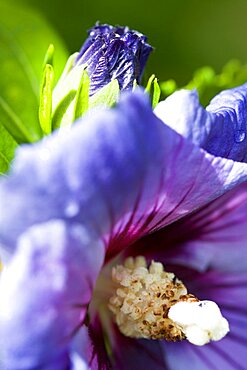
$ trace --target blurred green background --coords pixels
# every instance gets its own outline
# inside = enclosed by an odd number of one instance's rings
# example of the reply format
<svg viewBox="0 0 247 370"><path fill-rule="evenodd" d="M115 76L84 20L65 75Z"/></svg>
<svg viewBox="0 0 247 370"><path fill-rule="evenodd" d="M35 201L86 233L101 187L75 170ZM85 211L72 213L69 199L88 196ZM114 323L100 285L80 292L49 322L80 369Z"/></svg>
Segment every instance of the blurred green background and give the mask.
<svg viewBox="0 0 247 370"><path fill-rule="evenodd" d="M247 62L247 47L246 43L247 33L247 0L159 0L153 1L141 0L127 0L123 1L107 0L8 0L20 4L27 4L41 11L63 38L70 52L77 51L86 37L86 31L98 20L104 23L127 25L148 35L149 42L155 47L155 51L151 57L148 66L148 73L155 73L162 81L173 77L181 84L186 83L191 77L194 70L205 65L210 65L218 71L229 59L236 58L243 62Z"/></svg>

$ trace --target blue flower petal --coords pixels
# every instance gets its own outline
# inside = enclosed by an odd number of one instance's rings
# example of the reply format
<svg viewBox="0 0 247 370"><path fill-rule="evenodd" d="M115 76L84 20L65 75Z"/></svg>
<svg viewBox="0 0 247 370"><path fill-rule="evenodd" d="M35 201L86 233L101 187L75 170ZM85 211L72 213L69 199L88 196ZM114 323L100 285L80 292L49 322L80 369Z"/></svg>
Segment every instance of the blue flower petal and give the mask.
<svg viewBox="0 0 247 370"><path fill-rule="evenodd" d="M1 232L0 237L6 246L13 247L20 234L34 224L48 221L55 218L83 224L98 233L107 245L111 244L116 254L123 246L151 231L156 230L194 211L239 183L247 179L247 165L210 155L193 144L162 123L153 113L146 96L142 91L124 95L116 108L96 112L86 117L73 126L70 132L58 132L41 142L31 146L24 146L19 150L11 175L0 182L0 203L3 210L0 215Z"/></svg>
<svg viewBox="0 0 247 370"><path fill-rule="evenodd" d="M156 236L157 241L155 244L158 250L162 251L162 240L167 242L169 237L169 250L164 250L166 262L168 261L182 265L188 265L200 271L204 271L211 269L222 271L235 272L246 271L247 267L247 221L246 217L247 211L247 184L244 183L216 200L193 215L188 217L181 222L174 224L169 228L165 229L161 236ZM156 254L154 249L153 254Z"/></svg>
<svg viewBox="0 0 247 370"><path fill-rule="evenodd" d="M74 366L72 370L78 370L76 364L79 363L83 364L87 364L88 368L89 369L96 368L97 370L97 363L98 363L96 351L94 351L94 349L93 344L89 335L89 331L87 326L83 325L78 331L73 339L71 346L71 356L74 360ZM104 346L104 341L101 333L96 332L95 335L99 337L98 338L103 348Z"/></svg>
<svg viewBox="0 0 247 370"><path fill-rule="evenodd" d="M79 225L67 226L60 220L34 226L21 236L18 249L9 266L5 267L1 279L0 296L1 294L0 323L1 353L4 369L12 370L21 369L41 369L67 370L70 362L69 349L71 340L77 328L83 324L95 281L104 259L104 246L96 240L93 235Z"/></svg>
<svg viewBox="0 0 247 370"><path fill-rule="evenodd" d="M199 104L197 91L182 90L173 94L163 102L159 103L155 110L156 114L167 124L175 130L211 154L241 162L247 162L247 83L241 86L230 90L223 91L211 101L210 105L205 109Z"/></svg>

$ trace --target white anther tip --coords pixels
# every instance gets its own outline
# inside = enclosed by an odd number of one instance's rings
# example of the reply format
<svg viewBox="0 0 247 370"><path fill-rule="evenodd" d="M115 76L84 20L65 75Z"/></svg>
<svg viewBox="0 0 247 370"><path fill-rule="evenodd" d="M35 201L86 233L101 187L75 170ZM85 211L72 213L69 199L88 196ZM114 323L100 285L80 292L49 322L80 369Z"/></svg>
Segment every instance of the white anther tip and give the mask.
<svg viewBox="0 0 247 370"><path fill-rule="evenodd" d="M179 302L170 308L168 315L168 317L178 325L181 329L185 335L188 341L196 345L200 346L205 344L209 342L210 340L217 341L223 338L229 331L229 325L226 319L222 316L219 308L215 302L209 301L190 302L182 301L184 302Z"/></svg>

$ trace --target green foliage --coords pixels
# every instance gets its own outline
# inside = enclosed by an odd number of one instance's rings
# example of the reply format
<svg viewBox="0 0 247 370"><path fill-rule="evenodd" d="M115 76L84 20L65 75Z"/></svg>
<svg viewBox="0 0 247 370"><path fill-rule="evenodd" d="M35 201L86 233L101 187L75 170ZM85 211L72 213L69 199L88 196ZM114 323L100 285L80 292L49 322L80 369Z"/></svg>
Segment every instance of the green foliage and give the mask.
<svg viewBox="0 0 247 370"><path fill-rule="evenodd" d="M40 85L42 74L42 60L48 45L52 41L56 47L57 58L54 62L57 75L58 77L67 58L67 53L61 41L41 16L25 8L11 5L8 1L1 0L0 7L0 135L0 172L4 173L7 169L13 157L15 148L19 143L33 142L39 140L42 136L42 132L38 118Z"/></svg>
<svg viewBox="0 0 247 370"><path fill-rule="evenodd" d="M205 106L209 103L212 98L218 93L223 90L235 87L241 85L247 81L247 64L242 65L238 60L232 60L225 65L222 70L221 73L217 74L215 72L211 67L206 66L197 70L194 74L192 80L186 85L182 88L188 89L192 89L196 88L199 94L201 103ZM177 83L173 80L169 80L160 84L163 97L164 98L168 96L178 89Z"/></svg>
<svg viewBox="0 0 247 370"><path fill-rule="evenodd" d="M4 126L0 124L0 175L3 175L9 168L12 160L14 156L15 149L17 145L17 143L9 133L4 127Z"/></svg>
<svg viewBox="0 0 247 370"><path fill-rule="evenodd" d="M163 98L164 97L166 97L170 95L178 89L177 84L175 80L171 79L169 79L169 80L161 82L160 85L161 90Z"/></svg>
<svg viewBox="0 0 247 370"><path fill-rule="evenodd" d="M120 89L117 80L113 80L90 97L89 95L90 89L90 79L87 72L87 64L74 64L78 54L77 52L68 59L63 72L59 80L52 93L52 121L51 125L53 130L70 125L76 120L83 116L88 110L98 106L103 107L111 107L118 101ZM41 101L50 101L50 90L42 98Z"/></svg>

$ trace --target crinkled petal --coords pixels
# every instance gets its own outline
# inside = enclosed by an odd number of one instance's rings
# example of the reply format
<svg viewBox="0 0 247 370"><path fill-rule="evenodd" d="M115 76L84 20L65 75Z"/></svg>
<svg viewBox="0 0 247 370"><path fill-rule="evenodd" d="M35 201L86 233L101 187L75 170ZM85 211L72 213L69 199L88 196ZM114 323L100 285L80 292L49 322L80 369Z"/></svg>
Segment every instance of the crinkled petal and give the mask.
<svg viewBox="0 0 247 370"><path fill-rule="evenodd" d="M198 275L194 274L184 279L191 292L196 294L202 299L207 299L216 301L230 325L230 332L225 338L218 342L212 342L206 346L200 347L194 346L188 342L176 343L163 343L164 356L167 360L170 370L187 370L189 366L192 370L210 370L212 369L219 370L223 369L228 370L246 370L246 364L247 325L247 274L221 274L214 272L208 272L210 273Z"/></svg>
<svg viewBox="0 0 247 370"><path fill-rule="evenodd" d="M247 83L241 86L221 93L213 99L209 106L205 110L200 104L196 90L191 91L187 90L182 90L175 93L162 102L158 104L155 110L156 114L160 118L167 124L182 135L204 149L211 154L241 162L247 162Z"/></svg>
<svg viewBox="0 0 247 370"><path fill-rule="evenodd" d="M45 369L68 370L70 362L70 356L69 349L71 338L84 321L87 306L91 298L93 286L104 259L104 249L102 244L91 234L80 225L65 226L63 221L51 221L47 223L34 226L20 237L18 249L9 266L5 267L1 280L0 293L1 297L0 316L0 345L3 358L4 369L10 370L23 369Z"/></svg>
<svg viewBox="0 0 247 370"><path fill-rule="evenodd" d="M124 246L150 231L156 230L194 211L247 178L247 165L210 155L190 142L162 123L153 113L146 96L142 91L123 95L121 101L115 109L99 111L86 117L73 126L70 132L63 133L57 132L41 142L31 146L24 146L20 149L11 175L0 183L0 203L3 210L0 215L1 232L0 236L5 245L11 247L22 232L33 224L47 221L54 218L61 218L68 222L79 222L91 228L117 253Z"/></svg>
<svg viewBox="0 0 247 370"><path fill-rule="evenodd" d="M89 32L89 37L85 42L75 61L74 69L80 64L87 64L87 69L90 79L90 95L92 95L113 79L117 79L121 90L125 90L132 89L134 80L139 83L148 57L153 48L146 43L147 38L138 32L129 30L128 27L116 27L105 25L96 24Z"/></svg>

